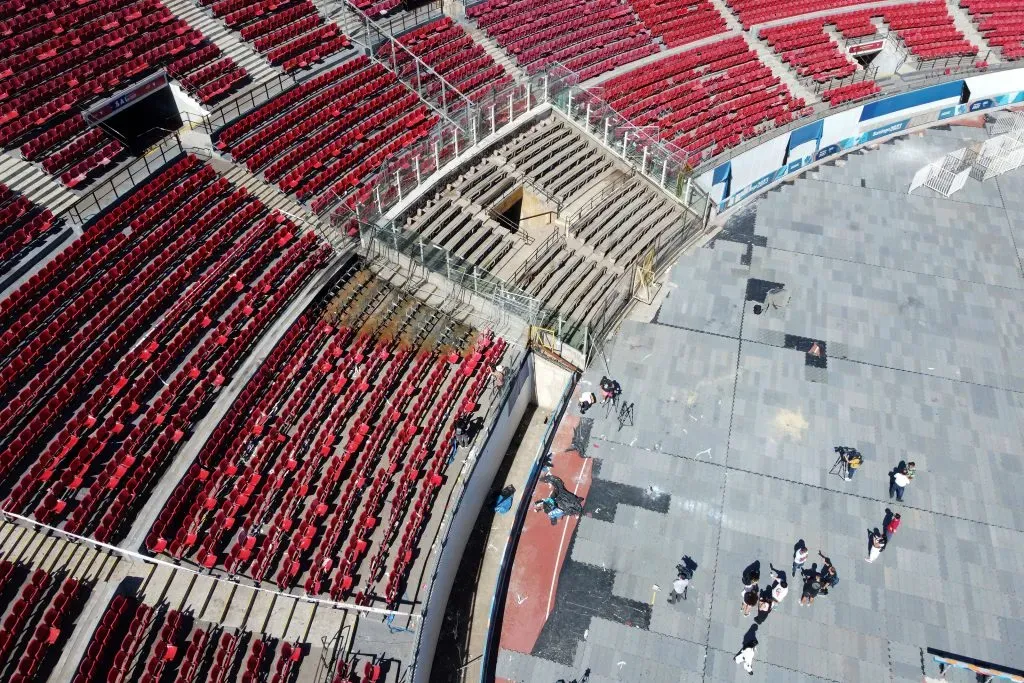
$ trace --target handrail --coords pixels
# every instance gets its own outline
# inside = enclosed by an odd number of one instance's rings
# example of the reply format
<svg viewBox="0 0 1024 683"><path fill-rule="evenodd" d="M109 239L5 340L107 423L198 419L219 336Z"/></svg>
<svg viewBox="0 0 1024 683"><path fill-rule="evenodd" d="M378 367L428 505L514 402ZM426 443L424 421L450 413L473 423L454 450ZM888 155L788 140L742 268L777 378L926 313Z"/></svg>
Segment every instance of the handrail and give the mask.
<svg viewBox="0 0 1024 683"><path fill-rule="evenodd" d="M363 27L366 37L367 56L374 61L391 69L405 86L420 96L422 100L443 117L461 129L466 130L471 117L465 114L475 112L475 105L468 97L411 51L388 31L384 30L372 19L348 0L324 0L320 5L328 8L328 19L340 22L340 26L344 26L342 15L347 14ZM407 83L407 78L398 67L395 57L397 51L403 52L415 67L415 79L414 84ZM425 76L430 76L440 83L441 107L432 101L424 85ZM386 44L390 47L391 63L380 59L379 47ZM450 104L446 92L456 99Z"/></svg>
<svg viewBox="0 0 1024 683"><path fill-rule="evenodd" d="M571 228L598 207L598 205L611 196L620 192L634 181L636 173L635 169L631 168L630 173L614 183L607 186L597 195L587 202L574 214L565 219L566 225L566 230L575 233Z"/></svg>
<svg viewBox="0 0 1024 683"><path fill-rule="evenodd" d="M555 409L550 416L527 479L527 483L520 495L515 514L515 520L506 539L496 577L489 613L488 624L480 667L480 682L494 680L494 673L500 641L500 629L496 629L503 613L503 598L507 591L512 561L518 544L518 538L529 510L532 493L536 486L545 457L549 450L559 424L570 403L573 391L579 378L578 373L572 373L567 380Z"/></svg>

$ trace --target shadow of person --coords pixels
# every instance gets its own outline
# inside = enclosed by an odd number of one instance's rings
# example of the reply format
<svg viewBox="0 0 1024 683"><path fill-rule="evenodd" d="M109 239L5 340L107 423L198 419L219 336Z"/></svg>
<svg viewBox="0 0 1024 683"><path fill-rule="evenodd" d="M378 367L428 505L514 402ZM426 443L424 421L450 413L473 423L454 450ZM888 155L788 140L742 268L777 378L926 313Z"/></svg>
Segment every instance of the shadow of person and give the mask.
<svg viewBox="0 0 1024 683"><path fill-rule="evenodd" d="M695 572L698 567L698 563L692 559L689 555L686 555L681 558L681 563L687 567L691 572Z"/></svg>
<svg viewBox="0 0 1024 683"><path fill-rule="evenodd" d="M746 567L744 569L742 573L742 577L744 577L744 583L746 583L746 578L754 576L760 577L760 560L756 560Z"/></svg>
<svg viewBox="0 0 1024 683"><path fill-rule="evenodd" d="M756 640L756 635L759 628L759 625L755 623L751 625L744 635L742 643L744 648L748 647L752 642Z"/></svg>

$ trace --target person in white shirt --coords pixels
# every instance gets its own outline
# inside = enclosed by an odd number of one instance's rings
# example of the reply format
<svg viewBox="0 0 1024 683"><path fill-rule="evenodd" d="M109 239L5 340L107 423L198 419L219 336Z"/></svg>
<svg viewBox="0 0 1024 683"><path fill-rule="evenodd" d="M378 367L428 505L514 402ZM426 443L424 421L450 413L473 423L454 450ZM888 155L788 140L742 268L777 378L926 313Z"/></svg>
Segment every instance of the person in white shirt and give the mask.
<svg viewBox="0 0 1024 683"><path fill-rule="evenodd" d="M753 675L752 664L756 652L756 648L758 644L756 637L752 637L750 640L744 643L743 647L734 657L735 661L742 664L744 669L749 675Z"/></svg>
<svg viewBox="0 0 1024 683"><path fill-rule="evenodd" d="M802 540L796 545L793 561L792 573L791 576L795 578L799 577L803 570L804 565L808 556L808 550Z"/></svg>
<svg viewBox="0 0 1024 683"><path fill-rule="evenodd" d="M776 571L774 568L772 568L771 575L773 579L773 583L771 589L772 600L776 603L780 603L788 593L788 584L785 575Z"/></svg>
<svg viewBox="0 0 1024 683"><path fill-rule="evenodd" d="M891 500L895 496L898 502L903 500L905 487L910 483L910 478L907 473L906 465L901 463L892 475L890 481L889 495Z"/></svg>
<svg viewBox="0 0 1024 683"><path fill-rule="evenodd" d="M685 600L689 582L689 580L679 575L673 583L673 587L668 599L669 604L675 604L680 598Z"/></svg>

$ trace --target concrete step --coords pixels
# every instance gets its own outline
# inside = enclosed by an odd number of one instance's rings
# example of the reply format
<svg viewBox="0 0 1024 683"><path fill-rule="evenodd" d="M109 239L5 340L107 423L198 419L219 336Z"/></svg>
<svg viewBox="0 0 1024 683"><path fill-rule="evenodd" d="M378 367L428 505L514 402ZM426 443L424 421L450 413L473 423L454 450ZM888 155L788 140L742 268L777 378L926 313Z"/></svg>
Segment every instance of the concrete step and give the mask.
<svg viewBox="0 0 1024 683"><path fill-rule="evenodd" d="M758 55L759 59L775 73L788 88L793 97L803 99L806 104L813 104L819 102L820 98L798 80L794 73L771 48L757 40L750 32L741 34L751 49Z"/></svg>
<svg viewBox="0 0 1024 683"><path fill-rule="evenodd" d="M240 163L232 163L214 156L210 162L211 166L234 184L245 186L269 208L279 210L287 215L298 217L301 221L315 224L319 221L316 216L302 204L276 186L269 183L251 172Z"/></svg>
<svg viewBox="0 0 1024 683"><path fill-rule="evenodd" d="M477 27L474 23L463 17L458 20L460 24L473 39L484 48L489 55L519 82L526 82L528 78L527 74L520 68L512 57L498 46L483 30Z"/></svg>
<svg viewBox="0 0 1024 683"><path fill-rule="evenodd" d="M5 151L0 158L0 182L12 189L18 191L36 204L48 208L56 215L62 213L79 200L78 195L59 182L37 165L22 159L18 153Z"/></svg>
<svg viewBox="0 0 1024 683"><path fill-rule="evenodd" d="M946 0L947 7L957 29L961 31L969 41L979 48L978 59L986 59L991 64L1001 63L1002 59L998 56L998 51L992 48L980 32L965 10L960 7L957 0Z"/></svg>
<svg viewBox="0 0 1024 683"><path fill-rule="evenodd" d="M230 57L249 74L254 83L266 82L282 74L281 70L271 65L235 32L227 28L221 20L213 16L209 9L200 7L190 0L166 0L165 5L176 15L204 34L207 38L218 45L224 55Z"/></svg>

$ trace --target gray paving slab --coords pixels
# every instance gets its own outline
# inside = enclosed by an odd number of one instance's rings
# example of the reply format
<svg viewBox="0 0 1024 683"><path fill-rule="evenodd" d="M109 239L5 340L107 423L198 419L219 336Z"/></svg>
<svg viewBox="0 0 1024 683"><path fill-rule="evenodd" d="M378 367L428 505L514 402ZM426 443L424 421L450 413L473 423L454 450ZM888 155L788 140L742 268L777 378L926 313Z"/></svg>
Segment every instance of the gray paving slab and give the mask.
<svg viewBox="0 0 1024 683"><path fill-rule="evenodd" d="M1024 336L1020 245L1024 246L1024 170L970 185L949 200L925 193L905 194L914 171L944 153L985 138L983 129L952 128L899 140L823 168L762 198L725 228L712 244L682 258L670 271L668 295L653 323L625 322L581 380L582 390L594 389L603 374L621 382L624 402L634 404L633 419L620 423L615 408L598 406L586 415L594 421L586 452L600 461L593 480L623 494L618 505L593 492L613 512L589 510L578 526L571 560L613 572L612 597L651 604L649 624L641 628L593 616L569 667L521 653L501 652L497 674L517 680L570 680L590 666L593 681L919 681L939 674L925 648L937 648L1011 667L1024 668L1024 593L1018 577L1024 562ZM829 593L802 607L799 579L761 627L753 678L732 660L753 623L740 612L742 569L757 559L766 578L769 562L787 572L798 539L810 547L809 567L820 549L835 562L841 582ZM787 307L754 316L748 280L784 283L792 296ZM686 553L698 563L686 601L671 605L651 585L667 589L675 561ZM866 563L869 531L882 525L888 510L902 514L902 525L877 561ZM866 462L851 482L829 473L837 445L856 446ZM900 461L916 460L918 473L901 502L889 498L889 472ZM663 509L647 503L637 491L670 497ZM824 360L804 353L813 340L824 342ZM949 681L971 681L966 672L950 672Z"/></svg>

